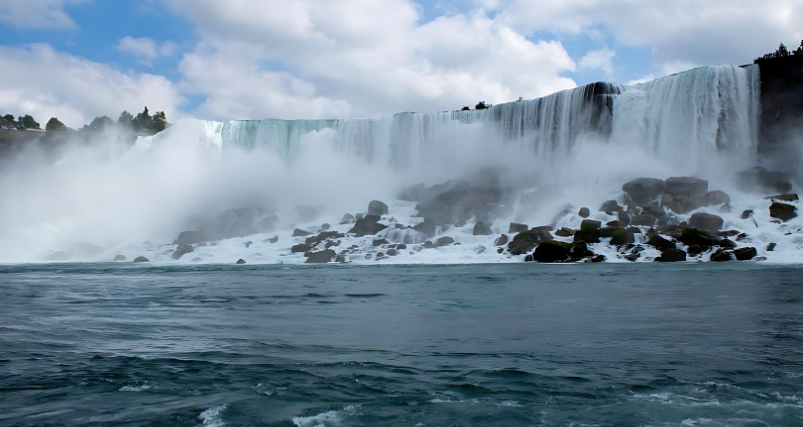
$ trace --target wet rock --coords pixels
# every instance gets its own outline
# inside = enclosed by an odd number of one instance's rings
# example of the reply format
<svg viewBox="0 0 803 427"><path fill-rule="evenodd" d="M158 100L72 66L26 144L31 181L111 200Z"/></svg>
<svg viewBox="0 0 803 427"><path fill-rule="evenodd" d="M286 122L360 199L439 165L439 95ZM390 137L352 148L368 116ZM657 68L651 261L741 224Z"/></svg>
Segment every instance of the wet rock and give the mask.
<svg viewBox="0 0 803 427"><path fill-rule="evenodd" d="M617 225L614 226L607 226L603 228L599 229L599 237L602 238L612 238L614 233L618 230L624 228ZM618 224L618 222L615 223Z"/></svg>
<svg viewBox="0 0 803 427"><path fill-rule="evenodd" d="M572 247L572 244L552 240L543 242L538 245L533 253L533 260L539 262L545 262L549 263L556 262L565 261L569 259L569 252Z"/></svg>
<svg viewBox="0 0 803 427"><path fill-rule="evenodd" d="M584 229L590 228L597 229L601 228L603 222L595 220L585 219L581 222L581 230Z"/></svg>
<svg viewBox="0 0 803 427"><path fill-rule="evenodd" d="M338 247L340 246L340 242L338 241L327 241L325 245L325 249L328 249L332 247Z"/></svg>
<svg viewBox="0 0 803 427"><path fill-rule="evenodd" d="M777 244L775 243L769 243L767 246L766 251L770 252L775 250L774 249L776 248Z"/></svg>
<svg viewBox="0 0 803 427"><path fill-rule="evenodd" d="M277 243L279 239L278 235L273 237L265 240L273 244L273 243Z"/></svg>
<svg viewBox="0 0 803 427"><path fill-rule="evenodd" d="M331 261L337 255L335 251L330 249L327 249L322 251L312 253L307 259L304 263L327 263Z"/></svg>
<svg viewBox="0 0 803 427"><path fill-rule="evenodd" d="M246 261L242 259L239 259L236 263L237 265L241 265L246 264Z"/></svg>
<svg viewBox="0 0 803 427"><path fill-rule="evenodd" d="M389 243L388 240L384 239L376 239L372 241L372 246L378 246L385 245Z"/></svg>
<svg viewBox="0 0 803 427"><path fill-rule="evenodd" d="M589 208L585 207L581 207L578 213L579 216L583 218L587 218L590 216L590 212Z"/></svg>
<svg viewBox="0 0 803 427"><path fill-rule="evenodd" d="M509 240L509 238L506 234L502 234L501 236L497 238L494 242L494 246L503 246L507 244Z"/></svg>
<svg viewBox="0 0 803 427"><path fill-rule="evenodd" d="M380 216L388 214L388 206L383 202L376 200L374 200L369 203L368 208L368 213L371 215L375 215Z"/></svg>
<svg viewBox="0 0 803 427"><path fill-rule="evenodd" d="M731 249L732 249L737 247L736 243L728 239L723 239L719 241L719 245L724 248Z"/></svg>
<svg viewBox="0 0 803 427"><path fill-rule="evenodd" d="M670 248L665 250L660 254L662 255L654 260L657 262L679 262L687 260L687 256L686 252L676 248Z"/></svg>
<svg viewBox="0 0 803 427"><path fill-rule="evenodd" d="M401 250L403 250L407 249L407 245L405 244L398 244L396 248L396 249Z"/></svg>
<svg viewBox="0 0 803 427"><path fill-rule="evenodd" d="M184 255L188 253L192 253L194 251L193 247L187 244L182 244L178 246L178 247L171 255L171 256L174 260L178 260Z"/></svg>
<svg viewBox="0 0 803 427"><path fill-rule="evenodd" d="M590 251L586 242L579 241L581 242L575 242L571 244L571 248L569 250L569 256L572 261L578 261L584 258L589 258L595 255L592 251Z"/></svg>
<svg viewBox="0 0 803 427"><path fill-rule="evenodd" d="M313 246L317 244L318 242L317 236L310 236L312 237L308 237L305 239L305 243L311 246Z"/></svg>
<svg viewBox="0 0 803 427"><path fill-rule="evenodd" d="M603 255L598 255L593 257L589 260L593 263L598 263L606 261L606 257Z"/></svg>
<svg viewBox="0 0 803 427"><path fill-rule="evenodd" d="M627 212L623 210L622 210L617 213L617 218L619 222L626 226L631 224L631 215Z"/></svg>
<svg viewBox="0 0 803 427"><path fill-rule="evenodd" d="M714 262L722 262L731 261L732 259L731 254L732 256L732 252L724 250L725 249L720 249L718 250L712 254L710 260Z"/></svg>
<svg viewBox="0 0 803 427"><path fill-rule="evenodd" d="M320 227L322 231L326 231L330 229L331 227L332 226L328 223L323 223Z"/></svg>
<svg viewBox="0 0 803 427"><path fill-rule="evenodd" d="M252 241L248 241L244 243L245 247L248 248L254 243Z"/></svg>
<svg viewBox="0 0 803 427"><path fill-rule="evenodd" d="M641 208L641 214L648 214L652 215L657 218L662 218L666 216L666 212L662 206L652 205L648 205Z"/></svg>
<svg viewBox="0 0 803 427"><path fill-rule="evenodd" d="M343 217L339 223L339 224L343 225L347 224L351 224L355 222L355 219L353 215L349 213L346 213Z"/></svg>
<svg viewBox="0 0 803 427"><path fill-rule="evenodd" d="M390 256L396 256L398 253L396 249L390 249L387 251L387 255Z"/></svg>
<svg viewBox="0 0 803 427"><path fill-rule="evenodd" d="M692 177L671 177L664 181L663 190L665 192L677 196L684 196L690 199L702 196L708 192L708 181Z"/></svg>
<svg viewBox="0 0 803 427"><path fill-rule="evenodd" d="M791 194L776 195L772 196L766 197L764 198L770 200L787 201L790 202L799 200L798 194L797 193L793 193Z"/></svg>
<svg viewBox="0 0 803 427"><path fill-rule="evenodd" d="M752 247L745 247L743 248L735 249L733 252L737 260L741 261L745 261L750 260L757 256L757 252L756 248Z"/></svg>
<svg viewBox="0 0 803 427"><path fill-rule="evenodd" d="M514 223L511 222L509 226L509 230L508 232L512 234L517 233L519 233L523 231L529 230L530 227L526 224Z"/></svg>
<svg viewBox="0 0 803 427"><path fill-rule="evenodd" d="M747 219L753 216L753 210L745 210L741 215L741 219Z"/></svg>
<svg viewBox="0 0 803 427"><path fill-rule="evenodd" d="M696 256L708 249L696 244L694 245L690 245L687 249L688 253L693 256Z"/></svg>
<svg viewBox="0 0 803 427"><path fill-rule="evenodd" d="M354 233L356 237L362 237L368 235L374 235L388 227L387 226L379 223L380 217L378 216L369 214L362 218L357 220L355 226L347 232L350 233Z"/></svg>
<svg viewBox="0 0 803 427"><path fill-rule="evenodd" d="M611 221L607 223L606 224L606 228L615 228L613 229L626 228L628 224L621 223L621 222L617 220L618 221Z"/></svg>
<svg viewBox="0 0 803 427"><path fill-rule="evenodd" d="M655 225L657 220L655 216L650 214L641 214L634 216L631 220L631 224L635 226L651 226Z"/></svg>
<svg viewBox="0 0 803 427"><path fill-rule="evenodd" d="M136 263L149 263L150 261L149 259L143 256L137 256L139 257L135 258L133 262Z"/></svg>
<svg viewBox="0 0 803 427"><path fill-rule="evenodd" d="M497 252L498 254L502 254L504 252L504 248L500 247L498 249L497 247Z"/></svg>
<svg viewBox="0 0 803 427"><path fill-rule="evenodd" d="M493 234L493 232L489 224L488 224L484 221L480 221L475 224L473 231L473 235L489 235Z"/></svg>
<svg viewBox="0 0 803 427"><path fill-rule="evenodd" d="M798 216L796 207L785 203L775 202L770 207L770 217L777 218L783 221L787 221L794 218Z"/></svg>
<svg viewBox="0 0 803 427"><path fill-rule="evenodd" d="M604 203L600 206L599 211L604 212L618 212L622 210L621 206L619 206L618 202L615 200L609 200L604 202L602 202Z"/></svg>
<svg viewBox="0 0 803 427"><path fill-rule="evenodd" d="M598 243L600 242L601 233L599 228L587 227L582 229L574 233L573 240L575 242Z"/></svg>
<svg viewBox="0 0 803 427"><path fill-rule="evenodd" d="M297 228L293 231L292 235L295 237L302 237L311 235L312 233L308 231Z"/></svg>
<svg viewBox="0 0 803 427"><path fill-rule="evenodd" d="M704 231L715 232L720 230L724 224L724 220L719 216L711 214L699 212L692 215L689 221L689 223L691 226Z"/></svg>
<svg viewBox="0 0 803 427"><path fill-rule="evenodd" d="M203 233L199 231L182 231L173 243L174 245L191 244L195 244L207 241Z"/></svg>
<svg viewBox="0 0 803 427"><path fill-rule="evenodd" d="M652 178L640 178L628 182L623 185L622 189L632 200L636 204L648 203L649 201L653 200L663 191L664 185L664 181Z"/></svg>
<svg viewBox="0 0 803 427"><path fill-rule="evenodd" d="M114 261L125 261L126 259L127 258L123 255L116 255L114 259Z"/></svg>
<svg viewBox="0 0 803 427"><path fill-rule="evenodd" d="M291 247L291 252L294 253L302 253L309 252L311 249L310 245L309 245L305 243L301 243L303 244L298 244Z"/></svg>
<svg viewBox="0 0 803 427"><path fill-rule="evenodd" d="M341 255L337 255L335 259L335 262L340 263L349 263L352 261L347 256Z"/></svg>
<svg viewBox="0 0 803 427"><path fill-rule="evenodd" d="M664 249L662 250L671 249L676 249L676 244L664 238L657 234L654 234L649 237L647 244L651 245L659 249Z"/></svg>
<svg viewBox="0 0 803 427"><path fill-rule="evenodd" d="M792 185L788 175L781 173L768 171L760 166L752 169L738 173L737 176L737 182L744 190L756 192L764 192L787 193L792 189Z"/></svg>
<svg viewBox="0 0 803 427"><path fill-rule="evenodd" d="M534 260L534 258L532 254L529 254L525 256L524 262L533 262Z"/></svg>
<svg viewBox="0 0 803 427"><path fill-rule="evenodd" d="M705 193L702 197L704 204L704 206L708 206L719 205L725 203L730 203L731 199L728 194L720 190L716 190Z"/></svg>
<svg viewBox="0 0 803 427"><path fill-rule="evenodd" d="M562 228L556 231L555 230L555 235L561 237L569 237L574 235L576 231L570 228L564 227L562 227Z"/></svg>
<svg viewBox="0 0 803 427"><path fill-rule="evenodd" d="M720 240L703 230L692 228L684 228L679 239L682 243L688 246L694 245L707 246L718 246Z"/></svg>
<svg viewBox="0 0 803 427"><path fill-rule="evenodd" d="M433 237L436 233L436 227L433 219L424 217L424 221L414 226L413 229L422 233L428 237Z"/></svg>
<svg viewBox="0 0 803 427"><path fill-rule="evenodd" d="M435 243L435 247L439 247L451 245L455 243L454 239L448 236L443 236L445 237L438 238Z"/></svg>

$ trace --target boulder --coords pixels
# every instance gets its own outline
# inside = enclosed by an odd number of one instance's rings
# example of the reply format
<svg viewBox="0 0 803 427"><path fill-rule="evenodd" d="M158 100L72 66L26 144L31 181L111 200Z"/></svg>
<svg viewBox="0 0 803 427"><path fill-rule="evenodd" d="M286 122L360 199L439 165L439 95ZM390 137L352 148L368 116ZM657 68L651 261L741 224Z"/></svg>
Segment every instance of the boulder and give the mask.
<svg viewBox="0 0 803 427"><path fill-rule="evenodd" d="M242 259L237 259L239 260L235 263L238 265L241 265L246 264L246 261Z"/></svg>
<svg viewBox="0 0 803 427"><path fill-rule="evenodd" d="M652 215L657 218L662 218L666 216L666 213L663 206L653 205L646 205L641 208L640 214L648 214Z"/></svg>
<svg viewBox="0 0 803 427"><path fill-rule="evenodd" d="M725 249L720 249L718 250L712 254L710 260L714 262L724 262L731 261L732 257L731 256L732 252L724 250Z"/></svg>
<svg viewBox="0 0 803 427"><path fill-rule="evenodd" d="M489 235L493 234L493 232L489 224L488 224L484 221L478 221L475 225L473 231L473 235Z"/></svg>
<svg viewBox="0 0 803 427"><path fill-rule="evenodd" d="M311 249L310 245L309 245L305 243L301 243L303 244L298 244L291 247L291 252L294 253L304 253L310 251Z"/></svg>
<svg viewBox="0 0 803 427"><path fill-rule="evenodd" d="M188 253L192 253L194 251L193 247L187 244L182 244L177 247L177 248L171 255L171 256L174 260L178 260L184 255Z"/></svg>
<svg viewBox="0 0 803 427"><path fill-rule="evenodd" d="M571 248L569 250L569 256L572 261L578 261L584 258L589 258L595 255L592 251L590 251L586 242L580 241L571 244Z"/></svg>
<svg viewBox="0 0 803 427"><path fill-rule="evenodd" d="M579 216L583 218L587 218L590 216L590 212L589 208L585 207L581 207L578 213Z"/></svg>
<svg viewBox="0 0 803 427"><path fill-rule="evenodd" d="M349 213L346 213L343 217L339 223L339 224L343 225L347 224L351 224L355 222L355 219L353 215Z"/></svg>
<svg viewBox="0 0 803 427"><path fill-rule="evenodd" d="M746 219L750 218L753 214L753 210L745 210L741 215L741 219Z"/></svg>
<svg viewBox="0 0 803 427"><path fill-rule="evenodd" d="M634 203L638 204L647 203L653 200L660 194L664 187L664 181L652 178L639 178L628 182L623 185L622 190L631 198Z"/></svg>
<svg viewBox="0 0 803 427"><path fill-rule="evenodd" d="M733 252L737 260L741 261L745 261L750 260L757 256L757 252L756 248L752 247L745 247L743 248L735 249Z"/></svg>
<svg viewBox="0 0 803 427"><path fill-rule="evenodd" d="M708 192L708 181L692 177L671 177L664 181L663 190L664 192L675 196L684 196L690 199L702 196Z"/></svg>
<svg viewBox="0 0 803 427"><path fill-rule="evenodd" d="M244 243L244 245L247 249L248 248L254 243L252 241L248 241Z"/></svg>
<svg viewBox="0 0 803 427"><path fill-rule="evenodd" d="M731 213L733 208L732 207L730 203L723 203L719 209L720 214L721 213Z"/></svg>
<svg viewBox="0 0 803 427"><path fill-rule="evenodd" d="M328 223L323 223L320 227L322 231L326 231L330 229L331 227L332 226Z"/></svg>
<svg viewBox="0 0 803 427"><path fill-rule="evenodd" d="M116 255L114 259L114 261L125 261L126 259L127 258L123 255Z"/></svg>
<svg viewBox="0 0 803 427"><path fill-rule="evenodd" d="M669 248L662 252L660 257L656 258L655 261L660 262L675 262L686 261L687 257L686 252L676 248Z"/></svg>
<svg viewBox="0 0 803 427"><path fill-rule="evenodd" d="M689 221L689 223L691 226L704 231L715 232L721 230L724 223L724 221L722 217L716 215L705 213L699 212L692 215Z"/></svg>
<svg viewBox="0 0 803 427"><path fill-rule="evenodd" d="M767 246L766 251L770 252L775 250L774 249L776 248L777 244L775 243L769 243Z"/></svg>
<svg viewBox="0 0 803 427"><path fill-rule="evenodd" d="M655 225L657 220L655 216L650 214L642 214L636 215L631 219L631 225L638 226L651 226Z"/></svg>
<svg viewBox="0 0 803 427"><path fill-rule="evenodd" d="M623 210L622 210L617 213L618 221L626 226L631 224L631 215L627 212Z"/></svg>
<svg viewBox="0 0 803 427"><path fill-rule="evenodd" d="M278 236L274 236L274 237L267 239L267 241L273 244L278 242L279 238Z"/></svg>
<svg viewBox="0 0 803 427"><path fill-rule="evenodd" d="M389 244L388 240L386 239L374 239L371 245L375 247L378 246Z"/></svg>
<svg viewBox="0 0 803 427"><path fill-rule="evenodd" d="M764 192L787 193L792 189L792 185L788 175L781 173L768 171L760 166L752 169L741 172L737 174L737 182L742 189L755 192Z"/></svg>
<svg viewBox="0 0 803 427"><path fill-rule="evenodd" d="M555 235L559 236L560 237L568 237L572 236L577 232L571 228L563 227L562 228L556 231L555 230Z"/></svg>
<svg viewBox="0 0 803 427"><path fill-rule="evenodd" d="M387 255L390 256L394 256L398 255L398 251L395 249L390 249L387 251Z"/></svg>
<svg viewBox="0 0 803 427"><path fill-rule="evenodd" d="M633 233L629 232L623 228L619 228L612 232L610 245L620 245L631 244L635 241Z"/></svg>
<svg viewBox="0 0 803 427"><path fill-rule="evenodd" d="M543 242L538 245L533 253L533 260L539 262L545 262L549 263L565 261L569 259L569 252L572 248L572 244L551 240Z"/></svg>
<svg viewBox="0 0 803 427"><path fill-rule="evenodd" d="M338 247L340 246L340 242L338 241L327 241L325 245L325 249L328 249L332 247Z"/></svg>
<svg viewBox="0 0 803 427"><path fill-rule="evenodd" d="M787 201L790 202L799 200L798 194L797 193L793 193L791 194L776 195L772 196L766 197L764 198L770 200Z"/></svg>
<svg viewBox="0 0 803 427"><path fill-rule="evenodd" d="M350 258L344 255L337 255L335 261L335 262L342 263L349 263L351 262Z"/></svg>
<svg viewBox="0 0 803 427"><path fill-rule="evenodd" d="M422 233L428 237L433 237L436 233L436 227L434 221L430 218L424 217L424 221L414 226L413 229Z"/></svg>
<svg viewBox="0 0 803 427"><path fill-rule="evenodd" d="M497 238L494 242L494 246L503 246L507 244L509 240L508 236L504 234L501 235L501 236Z"/></svg>
<svg viewBox="0 0 803 427"><path fill-rule="evenodd" d="M445 237L438 238L435 243L435 247L439 247L451 245L452 244L456 241L452 238L447 236L443 236Z"/></svg>
<svg viewBox="0 0 803 427"><path fill-rule="evenodd" d="M375 215L380 216L388 214L388 206L383 202L376 200L374 200L369 203L368 208L368 213L371 215Z"/></svg>
<svg viewBox="0 0 803 427"><path fill-rule="evenodd" d="M312 253L307 259L304 263L327 263L331 261L337 255L335 251L330 249L327 249L322 251Z"/></svg>
<svg viewBox="0 0 803 427"><path fill-rule="evenodd" d="M721 239L719 242L719 246L720 246L727 249L733 249L737 247L736 243L726 238L725 239Z"/></svg>
<svg viewBox="0 0 803 427"><path fill-rule="evenodd" d="M530 228L527 224L513 223L511 222L509 226L509 230L508 232L512 234L517 233L528 230Z"/></svg>
<svg viewBox="0 0 803 427"><path fill-rule="evenodd" d="M796 207L792 205L778 202L774 202L770 207L770 217L777 218L783 221L787 221L794 218L798 216Z"/></svg>
<svg viewBox="0 0 803 427"><path fill-rule="evenodd" d="M297 228L293 231L292 235L295 237L303 237L311 235L312 233L308 231Z"/></svg>
<svg viewBox="0 0 803 427"><path fill-rule="evenodd" d="M604 212L618 212L623 210L616 200L609 200L604 202L602 202L604 203L600 206L599 211Z"/></svg>
<svg viewBox="0 0 803 427"><path fill-rule="evenodd" d="M364 218L358 219L354 227L347 232L350 233L354 233L358 237L362 237L368 235L376 235L380 231L381 231L388 227L379 223L380 217L373 215L368 214Z"/></svg>
<svg viewBox="0 0 803 427"><path fill-rule="evenodd" d="M143 256L137 256L139 257L135 258L133 262L136 263L149 263L150 261L149 259Z"/></svg>
<svg viewBox="0 0 803 427"><path fill-rule="evenodd" d="M651 245L659 249L664 249L662 250L671 249L676 249L676 244L664 238L657 234L652 234L647 242L647 244Z"/></svg>
<svg viewBox="0 0 803 427"><path fill-rule="evenodd" d="M682 243L688 246L694 245L707 246L718 246L720 240L703 230L692 228L684 228L679 239Z"/></svg>
<svg viewBox="0 0 803 427"><path fill-rule="evenodd" d="M705 251L706 249L699 245L695 244L696 245L691 245L687 248L687 252L692 256L696 256Z"/></svg>
<svg viewBox="0 0 803 427"><path fill-rule="evenodd" d="M603 222L595 220L585 219L581 222L581 230L590 228L597 229L601 228Z"/></svg>
<svg viewBox="0 0 803 427"><path fill-rule="evenodd" d="M728 194L720 190L716 190L705 193L702 197L705 206L720 205L724 203L730 203L731 199Z"/></svg>
<svg viewBox="0 0 803 427"><path fill-rule="evenodd" d="M575 232L573 240L575 242L598 243L600 242L601 233L599 228L585 227L580 230Z"/></svg>
<svg viewBox="0 0 803 427"><path fill-rule="evenodd" d="M176 245L189 244L195 244L207 241L203 233L199 231L182 231L176 239L172 244Z"/></svg>

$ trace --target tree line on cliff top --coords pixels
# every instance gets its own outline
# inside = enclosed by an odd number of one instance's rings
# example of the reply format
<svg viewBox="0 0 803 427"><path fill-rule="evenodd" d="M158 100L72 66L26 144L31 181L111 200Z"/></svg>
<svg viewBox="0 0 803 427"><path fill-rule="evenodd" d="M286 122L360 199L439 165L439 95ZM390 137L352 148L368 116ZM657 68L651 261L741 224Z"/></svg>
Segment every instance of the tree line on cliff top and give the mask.
<svg viewBox="0 0 803 427"><path fill-rule="evenodd" d="M116 122L108 116L97 117L80 129L74 130L68 127L56 117L50 118L44 128L48 134L61 135L73 132L88 134L101 132L106 130L117 129L138 134L153 135L167 128L169 124L163 111L151 115L146 106L143 111L135 116L127 111L123 111ZM19 116L16 120L10 113L0 117L0 130L41 130L41 125L30 115Z"/></svg>
<svg viewBox="0 0 803 427"><path fill-rule="evenodd" d="M803 55L803 41L801 41L800 46L796 49L794 51L790 51L787 46L782 43L778 47L775 52L768 53L756 59L756 61L764 59L769 59L782 58L786 57L793 56Z"/></svg>

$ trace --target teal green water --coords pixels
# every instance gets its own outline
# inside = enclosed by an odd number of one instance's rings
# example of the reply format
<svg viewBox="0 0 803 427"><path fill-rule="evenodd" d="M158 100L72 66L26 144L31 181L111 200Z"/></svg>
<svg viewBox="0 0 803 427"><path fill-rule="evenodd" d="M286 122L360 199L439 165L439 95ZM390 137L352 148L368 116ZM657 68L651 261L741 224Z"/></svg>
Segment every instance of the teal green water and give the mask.
<svg viewBox="0 0 803 427"><path fill-rule="evenodd" d="M727 265L603 265L327 266L317 267L239 266L156 267L133 265L81 264L0 267L0 426L464 426L485 425L526 426L803 426L803 268L731 263Z"/></svg>

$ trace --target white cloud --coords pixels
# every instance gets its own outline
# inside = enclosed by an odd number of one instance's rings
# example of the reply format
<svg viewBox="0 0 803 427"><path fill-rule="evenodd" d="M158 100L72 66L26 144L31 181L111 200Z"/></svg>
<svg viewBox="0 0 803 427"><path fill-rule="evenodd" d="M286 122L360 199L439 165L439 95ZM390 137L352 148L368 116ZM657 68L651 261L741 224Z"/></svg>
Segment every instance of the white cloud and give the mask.
<svg viewBox="0 0 803 427"><path fill-rule="evenodd" d="M32 29L44 29L48 30L59 29L68 29L77 28L76 24L64 10L65 5L85 2L89 0L0 0L0 22L19 28Z"/></svg>
<svg viewBox="0 0 803 427"><path fill-rule="evenodd" d="M630 47L642 47L652 49L654 64L665 72L676 71L681 66L749 63L756 57L777 46L779 41L795 42L803 37L803 31L799 24L803 19L803 2L788 0L770 0L759 2L752 0L678 0L674 1L654 0L505 0L497 4L501 20L521 32L552 31L557 34L580 33L602 26L613 35L619 44Z"/></svg>
<svg viewBox="0 0 803 427"><path fill-rule="evenodd" d="M108 115L114 118L125 109L136 113L147 105L153 110L164 110L171 121L179 117L178 105L182 102L182 98L172 83L164 77L134 72L123 73L110 67L56 51L47 44L35 44L25 48L0 47L0 69L4 70L4 77L0 82L0 111L17 115L31 114L43 125L51 117L57 117L70 127L79 127L88 122L95 116Z"/></svg>
<svg viewBox="0 0 803 427"><path fill-rule="evenodd" d="M583 57L579 63L580 68L597 69L601 69L608 75L612 75L614 70L612 61L616 54L615 52L606 48L600 50L590 51Z"/></svg>
<svg viewBox="0 0 803 427"><path fill-rule="evenodd" d="M156 41L148 37L134 38L130 36L119 39L117 48L119 51L139 58L140 62L147 66L152 66L152 60L160 56L169 56L175 53L177 46L173 43L168 41L159 46Z"/></svg>
<svg viewBox="0 0 803 427"><path fill-rule="evenodd" d="M185 55L180 69L185 78L184 86L209 95L200 112L221 119L233 116L253 118L274 117L312 118L328 112L327 116L373 116L401 111L427 111L453 109L482 100L493 103L515 100L519 96L532 98L575 86L574 81L560 75L577 67L559 42L531 41L498 20L490 18L480 8L469 14L453 13L422 24L417 5L410 0L293 0L289 1L233 0L226 3L210 0L169 0L176 10L185 14L198 25L203 42L192 54ZM227 78L213 77L211 69ZM288 100L288 107L283 106L279 100Z"/></svg>

